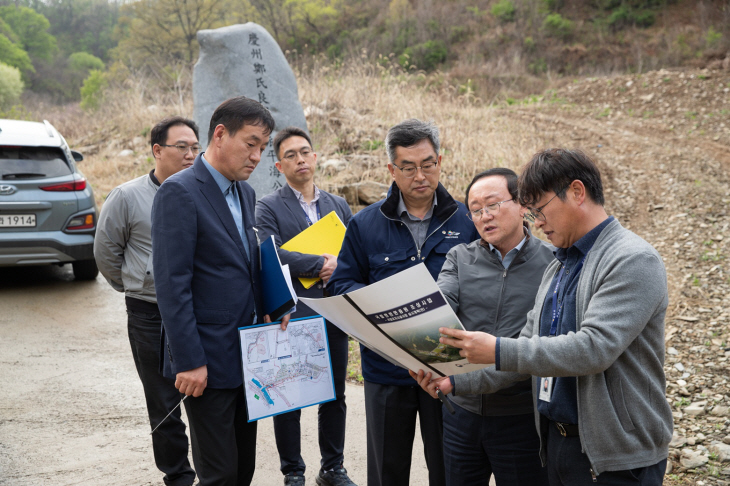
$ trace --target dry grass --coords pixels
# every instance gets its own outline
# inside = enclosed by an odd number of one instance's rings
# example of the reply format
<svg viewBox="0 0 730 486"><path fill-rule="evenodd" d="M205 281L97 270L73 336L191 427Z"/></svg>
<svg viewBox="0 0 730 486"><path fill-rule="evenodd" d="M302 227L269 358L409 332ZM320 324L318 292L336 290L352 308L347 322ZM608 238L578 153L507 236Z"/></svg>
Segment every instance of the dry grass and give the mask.
<svg viewBox="0 0 730 486"><path fill-rule="evenodd" d="M443 162L442 183L460 199L472 176L487 167L504 166L517 169L536 151L548 142L523 122L506 116L478 98L467 88L445 84L442 74L407 73L395 66L386 67L362 59L339 66L316 62L305 69L297 70L300 96L320 161L336 158L351 161L349 169L341 172L321 171L315 180L320 187L337 193L340 186L346 183L367 180L390 183L390 175L386 169L387 157L382 143L388 128L402 120L413 117L435 121L441 130ZM83 112L77 105L53 106L38 100L29 100L26 104L33 118L49 120L65 135L71 145L86 155L80 167L94 187L100 204L113 187L150 170L153 162L149 153L149 129L162 118L174 114L192 117L192 93L190 89L170 90L153 89L150 79L131 79L109 89L102 109L97 112ZM123 157L118 154L125 149L132 150L134 155Z"/></svg>
<svg viewBox="0 0 730 486"><path fill-rule="evenodd" d="M78 103L60 106L47 103L41 99L28 99L25 104L33 120L47 119L63 134L71 147L83 153L86 159L80 163L80 168L94 188L98 205L102 202L113 188L122 183L150 171L154 165L149 146L149 133L153 125L164 117L178 114L192 118L193 107L191 90L181 93L150 88L153 83L146 78L129 78L125 82L107 89L103 106L100 110L89 112L80 109ZM131 150L133 154L125 156L118 155L124 150Z"/></svg>
<svg viewBox="0 0 730 486"><path fill-rule="evenodd" d="M327 172L320 174L316 184L335 192L341 184L365 179L389 183L391 179L386 169L387 157L382 142L389 127L405 119L412 117L435 121L441 132L443 161L442 183L460 199L472 176L486 168L500 166L518 169L533 152L546 145L547 140L525 126L524 122L507 117L499 110L477 98L469 91L440 83L439 74L405 73L399 70L365 62L353 62L341 67L321 65L298 75L300 99L309 114L308 121L321 162L334 158L366 162L350 165L350 170L337 173Z"/></svg>

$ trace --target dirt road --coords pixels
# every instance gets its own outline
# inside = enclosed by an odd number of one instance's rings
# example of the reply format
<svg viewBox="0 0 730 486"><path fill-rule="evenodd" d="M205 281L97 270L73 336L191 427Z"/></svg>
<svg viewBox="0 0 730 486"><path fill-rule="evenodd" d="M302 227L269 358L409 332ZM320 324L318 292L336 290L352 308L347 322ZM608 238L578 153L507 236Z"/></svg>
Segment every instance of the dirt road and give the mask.
<svg viewBox="0 0 730 486"><path fill-rule="evenodd" d="M35 267L20 269L0 268L0 389L4 390L0 398L0 484L17 486L34 485L162 485L162 474L155 468L141 386L136 374L126 333L126 316L122 295L112 290L101 276L91 282L74 282L70 269L54 267ZM348 412L345 466L358 484L366 484L365 460L366 456L364 405L362 387L347 385ZM257 466L254 485L283 485L273 438L271 418L259 422ZM308 465L307 484L313 484L319 461L316 428L316 409L310 408L303 412L302 447L305 461ZM417 438L411 476L413 484L427 484L421 441Z"/></svg>

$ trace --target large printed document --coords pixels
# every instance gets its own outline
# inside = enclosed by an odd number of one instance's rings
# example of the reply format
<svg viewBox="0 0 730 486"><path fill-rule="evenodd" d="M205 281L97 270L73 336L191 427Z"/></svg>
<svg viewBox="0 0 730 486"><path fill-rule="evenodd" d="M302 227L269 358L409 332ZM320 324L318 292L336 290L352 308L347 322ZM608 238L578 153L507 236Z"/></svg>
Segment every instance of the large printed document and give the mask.
<svg viewBox="0 0 730 486"><path fill-rule="evenodd" d="M242 356L244 387L246 395L249 422L333 400L335 395L332 368L324 318L318 316L291 320L286 331L282 331L279 323L258 325L239 328Z"/></svg>
<svg viewBox="0 0 730 486"><path fill-rule="evenodd" d="M438 376L445 376L469 372L488 366L469 363L459 355L459 349L439 343L439 327L464 329L462 325L423 263L388 278L344 295L320 299L300 298L304 303L364 345L397 365L416 371L420 369Z"/></svg>

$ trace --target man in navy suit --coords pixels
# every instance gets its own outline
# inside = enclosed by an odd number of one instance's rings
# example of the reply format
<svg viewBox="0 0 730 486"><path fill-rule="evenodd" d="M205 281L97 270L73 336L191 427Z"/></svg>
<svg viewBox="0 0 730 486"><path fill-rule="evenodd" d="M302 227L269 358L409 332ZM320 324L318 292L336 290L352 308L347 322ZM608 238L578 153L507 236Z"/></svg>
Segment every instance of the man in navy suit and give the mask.
<svg viewBox="0 0 730 486"><path fill-rule="evenodd" d="M258 253L254 225L255 192L246 182L258 164L275 125L273 118L264 106L244 96L226 100L215 110L209 126L207 151L196 158L193 167L169 177L156 194L152 210L153 267L157 296L163 322L163 341L162 362L165 376L175 379L175 388L188 397L185 404L190 426L193 457L200 485L249 485L254 475L256 444L256 422L248 423L242 373L238 328L264 320L258 277Z"/></svg>
<svg viewBox="0 0 730 486"><path fill-rule="evenodd" d="M274 235L277 246L280 246L333 210L346 226L353 214L344 199L321 190L313 183L317 157L308 134L297 127L287 127L278 133L274 139L274 150L280 160L275 165L285 176L287 184L275 192L262 198L256 208L256 222L261 240ZM319 444L321 456L321 468L316 478L316 483L321 486L342 486L353 485L343 466L346 416L345 387L348 352L348 339L346 334L327 321L326 325L336 394L336 400L319 405ZM312 255L278 249L281 264L288 264L296 294L300 297L323 297L323 289L337 265L337 255ZM305 486L305 465L301 456L300 409L273 417L275 436L286 486ZM297 318L318 315L300 301L293 316ZM305 289L298 278L317 277L322 279L309 289Z"/></svg>

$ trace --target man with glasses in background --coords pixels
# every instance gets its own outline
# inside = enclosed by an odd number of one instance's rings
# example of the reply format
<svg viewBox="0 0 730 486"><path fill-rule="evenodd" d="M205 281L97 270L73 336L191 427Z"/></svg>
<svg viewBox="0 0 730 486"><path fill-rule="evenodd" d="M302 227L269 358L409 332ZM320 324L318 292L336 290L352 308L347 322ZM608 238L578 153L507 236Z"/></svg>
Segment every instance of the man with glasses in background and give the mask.
<svg viewBox="0 0 730 486"><path fill-rule="evenodd" d="M509 168L493 168L476 175L466 190L467 213L482 238L467 244L460 244L450 250L438 278L439 287L467 331L485 331L496 336L516 338L525 326L527 310L532 307L544 269L554 259L552 247L533 236L523 218L526 211L517 201L517 174ZM528 375L523 380L493 393L451 396L456 414L443 413L444 433L444 453L447 485L488 485L493 473L497 486L512 485L547 486L547 473L539 459L539 439L534 426L532 394Z"/></svg>
<svg viewBox="0 0 730 486"><path fill-rule="evenodd" d="M664 322L668 301L666 273L661 256L652 246L606 214L600 173L594 162L582 152L554 148L536 154L524 169L518 183L520 203L529 208L536 225L557 248L556 259L544 273L533 309L529 312L526 326L519 338L505 338L486 333L440 329L447 336L440 341L463 349L460 353L473 363L495 363L495 367L454 377L454 386L448 378L430 381L430 374L417 376L422 386L435 396L436 388L457 394L490 393L531 374L537 430L541 438L541 460L546 463L551 486L579 486L596 483L611 485L662 485L673 427L672 411L665 398L664 350Z"/></svg>
<svg viewBox="0 0 730 486"><path fill-rule="evenodd" d="M347 225L352 217L351 210L344 199L321 190L313 183L318 155L313 151L310 136L298 127L287 127L276 134L272 146L279 160L276 164L277 169L284 174L287 182L283 187L259 200L255 210L258 233L261 242L274 235L277 248L334 210L342 222ZM331 358L336 399L318 406L319 446L321 457L321 468L316 478L317 486L354 486L343 465L344 456L346 413L345 388L348 353L348 336L329 322L325 322ZM337 265L337 255L312 255L278 249L281 264L288 264L294 289L298 297L321 298L324 294L324 288ZM305 464L301 455L300 410L273 416L275 437L285 484L292 486L305 486ZM292 318L302 318L318 314L300 301ZM298 278L320 277L320 281L307 290Z"/></svg>
<svg viewBox="0 0 730 486"><path fill-rule="evenodd" d="M435 280L450 249L461 243L469 243L478 237L475 227L468 220L466 207L454 199L439 182L441 167L439 132L435 125L411 118L391 128L386 137L385 144L389 159L388 169L394 181L386 199L364 209L354 216L347 229L337 266L328 284L329 293L338 295L353 291L386 278L423 262ZM369 486L393 485L408 486L416 419L418 414L431 486L445 484L443 457L441 403L433 400L414 383L406 370L393 364L374 352L361 346L362 371L365 382L365 401L367 428L367 462Z"/></svg>
<svg viewBox="0 0 730 486"><path fill-rule="evenodd" d="M160 372L160 341L162 320L157 303L152 267L151 210L154 197L161 184L171 175L191 166L201 147L198 142L198 126L191 120L177 116L164 119L151 129L151 148L156 165L149 173L119 186L112 190L102 207L94 244L94 255L100 271L114 289L124 293L128 317L128 335L137 371L143 386L151 428L155 428L180 401L180 395L172 379L166 378ZM188 462L188 440L180 409L176 408L172 415L164 421L151 437L156 466L165 474L162 481L169 486L188 486L193 484L195 473Z"/></svg>

